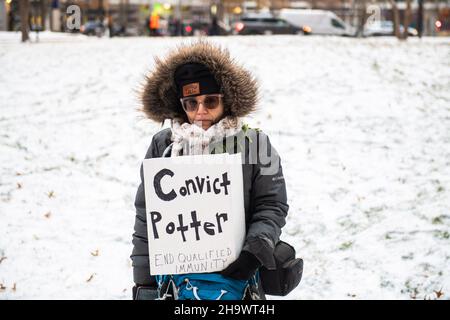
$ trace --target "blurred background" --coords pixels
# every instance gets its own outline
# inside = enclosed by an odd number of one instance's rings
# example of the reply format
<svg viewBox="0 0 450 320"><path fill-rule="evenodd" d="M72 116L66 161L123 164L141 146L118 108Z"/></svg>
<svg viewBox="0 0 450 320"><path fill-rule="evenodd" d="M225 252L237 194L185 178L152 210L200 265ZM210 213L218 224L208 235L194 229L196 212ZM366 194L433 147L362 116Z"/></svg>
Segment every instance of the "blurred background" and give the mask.
<svg viewBox="0 0 450 320"><path fill-rule="evenodd" d="M350 36L378 36L395 35L401 38L408 36L433 36L448 35L450 31L450 0L383 0L257 0L253 1L235 0L168 0L164 1L152 0L0 0L0 31L36 31L77 32L97 36L182 36L205 35L260 34L320 34ZM71 16L70 7L75 4L79 10L79 25L74 27L67 23Z"/></svg>

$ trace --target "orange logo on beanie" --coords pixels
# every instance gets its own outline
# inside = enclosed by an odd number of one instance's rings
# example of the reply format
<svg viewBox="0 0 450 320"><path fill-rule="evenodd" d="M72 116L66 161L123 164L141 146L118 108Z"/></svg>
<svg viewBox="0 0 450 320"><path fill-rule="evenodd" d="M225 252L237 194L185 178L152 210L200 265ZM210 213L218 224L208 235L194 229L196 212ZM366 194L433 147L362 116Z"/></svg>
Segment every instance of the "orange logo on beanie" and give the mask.
<svg viewBox="0 0 450 320"><path fill-rule="evenodd" d="M183 97L189 96L192 95L199 94L200 92L200 87L199 82L195 82L197 83L193 83L183 86Z"/></svg>

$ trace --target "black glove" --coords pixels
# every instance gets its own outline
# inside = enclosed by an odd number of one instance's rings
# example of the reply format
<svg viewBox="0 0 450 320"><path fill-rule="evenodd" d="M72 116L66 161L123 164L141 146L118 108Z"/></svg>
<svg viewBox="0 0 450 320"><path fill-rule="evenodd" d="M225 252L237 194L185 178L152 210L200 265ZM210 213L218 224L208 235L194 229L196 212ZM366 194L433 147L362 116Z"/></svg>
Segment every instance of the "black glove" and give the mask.
<svg viewBox="0 0 450 320"><path fill-rule="evenodd" d="M221 273L222 275L238 280L248 280L254 275L256 271L261 265L260 261L251 253L247 251L241 251L241 253L236 261L232 263L225 269Z"/></svg>

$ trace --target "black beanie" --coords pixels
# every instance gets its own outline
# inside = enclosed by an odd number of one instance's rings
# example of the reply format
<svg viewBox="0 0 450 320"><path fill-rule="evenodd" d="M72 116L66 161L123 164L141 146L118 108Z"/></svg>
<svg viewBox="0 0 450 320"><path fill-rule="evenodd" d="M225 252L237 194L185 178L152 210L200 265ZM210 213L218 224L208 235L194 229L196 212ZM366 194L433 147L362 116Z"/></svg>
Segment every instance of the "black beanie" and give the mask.
<svg viewBox="0 0 450 320"><path fill-rule="evenodd" d="M196 96L200 95L209 94L220 93L220 88L213 74L209 71L207 67L202 64L196 63L187 63L178 67L175 71L174 75L174 79L177 89L177 93L180 98L191 96Z"/></svg>

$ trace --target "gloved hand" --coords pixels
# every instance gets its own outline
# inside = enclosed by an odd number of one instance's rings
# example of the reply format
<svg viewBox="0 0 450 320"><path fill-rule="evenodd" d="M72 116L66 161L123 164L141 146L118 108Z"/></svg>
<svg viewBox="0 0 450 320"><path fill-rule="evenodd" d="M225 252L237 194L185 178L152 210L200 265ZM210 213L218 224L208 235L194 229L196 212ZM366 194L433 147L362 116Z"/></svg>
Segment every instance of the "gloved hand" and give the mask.
<svg viewBox="0 0 450 320"><path fill-rule="evenodd" d="M250 279L261 265L260 261L251 253L247 251L241 251L241 252L237 260L232 263L225 269L221 273L222 275L238 280L246 280Z"/></svg>

